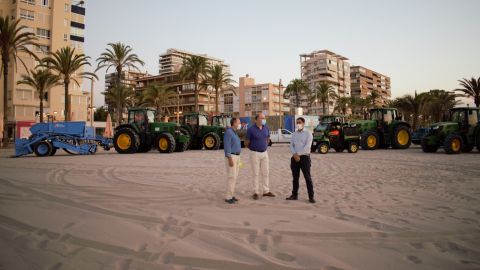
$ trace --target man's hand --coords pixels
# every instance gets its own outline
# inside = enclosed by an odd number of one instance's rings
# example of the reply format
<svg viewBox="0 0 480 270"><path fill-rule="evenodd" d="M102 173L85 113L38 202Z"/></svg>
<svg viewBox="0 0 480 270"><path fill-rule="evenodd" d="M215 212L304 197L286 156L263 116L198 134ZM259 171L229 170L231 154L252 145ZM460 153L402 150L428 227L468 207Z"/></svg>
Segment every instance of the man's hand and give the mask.
<svg viewBox="0 0 480 270"><path fill-rule="evenodd" d="M232 157L228 157L229 165L231 167L235 166L234 165L234 163Z"/></svg>
<svg viewBox="0 0 480 270"><path fill-rule="evenodd" d="M293 157L296 162L299 162L300 160L300 156L298 154L294 154Z"/></svg>

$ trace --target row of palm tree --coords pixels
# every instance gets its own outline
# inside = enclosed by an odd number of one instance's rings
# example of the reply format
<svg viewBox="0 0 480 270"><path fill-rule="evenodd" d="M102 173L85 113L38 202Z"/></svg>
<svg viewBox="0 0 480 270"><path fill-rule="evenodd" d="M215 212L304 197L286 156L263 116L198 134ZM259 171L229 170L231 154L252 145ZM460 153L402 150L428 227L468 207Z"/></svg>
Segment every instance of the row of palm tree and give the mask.
<svg viewBox="0 0 480 270"><path fill-rule="evenodd" d="M122 84L122 73L125 68L139 70L139 65L143 66L144 62L135 54L132 52L132 48L122 43L109 43L105 52L97 59L98 65L97 70L104 68L115 68L117 76L116 81L113 87L104 92L106 98L106 102L114 108L116 112L116 122L119 123L122 117L122 113L126 107L137 105L148 107L152 107L156 109L158 118L162 115L169 114L168 105L172 105L174 101L175 93L173 89L169 89L162 85L156 84L151 84L143 91L141 96L136 96L134 91L130 88ZM223 65L210 65L205 57L198 56L191 56L184 59L182 67L179 74L180 78L185 81L191 81L194 85L195 111L199 112L199 98L200 90L212 87L215 92L215 114L219 113L219 96L222 90L233 83L232 75L224 69Z"/></svg>

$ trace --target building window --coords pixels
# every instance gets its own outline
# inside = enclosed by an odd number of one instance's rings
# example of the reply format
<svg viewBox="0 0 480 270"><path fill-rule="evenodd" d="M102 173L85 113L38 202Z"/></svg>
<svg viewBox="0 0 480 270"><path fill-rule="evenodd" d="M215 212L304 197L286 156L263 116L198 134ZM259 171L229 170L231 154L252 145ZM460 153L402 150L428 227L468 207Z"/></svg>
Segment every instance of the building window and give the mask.
<svg viewBox="0 0 480 270"><path fill-rule="evenodd" d="M17 98L21 100L26 100L28 101L33 99L33 94L31 90L19 89L17 89Z"/></svg>
<svg viewBox="0 0 480 270"><path fill-rule="evenodd" d="M37 36L41 38L50 39L50 30L45 29L37 28Z"/></svg>
<svg viewBox="0 0 480 270"><path fill-rule="evenodd" d="M69 10L69 4L65 4L64 9L65 12L68 12Z"/></svg>
<svg viewBox="0 0 480 270"><path fill-rule="evenodd" d="M31 5L35 5L35 0L21 0L21 2L26 3Z"/></svg>
<svg viewBox="0 0 480 270"><path fill-rule="evenodd" d="M41 45L37 46L37 52L47 54L49 52L50 48L49 46L44 45Z"/></svg>
<svg viewBox="0 0 480 270"><path fill-rule="evenodd" d="M64 34L64 41L68 41L68 34Z"/></svg>
<svg viewBox="0 0 480 270"><path fill-rule="evenodd" d="M41 0L41 6L46 7L50 6L49 5L49 0Z"/></svg>
<svg viewBox="0 0 480 270"><path fill-rule="evenodd" d="M21 18L33 21L34 19L34 12L32 11L27 10L23 9L20 9L20 16Z"/></svg>
<svg viewBox="0 0 480 270"><path fill-rule="evenodd" d="M84 37L84 29L79 28L75 27L71 27L71 35L73 35L79 37Z"/></svg>

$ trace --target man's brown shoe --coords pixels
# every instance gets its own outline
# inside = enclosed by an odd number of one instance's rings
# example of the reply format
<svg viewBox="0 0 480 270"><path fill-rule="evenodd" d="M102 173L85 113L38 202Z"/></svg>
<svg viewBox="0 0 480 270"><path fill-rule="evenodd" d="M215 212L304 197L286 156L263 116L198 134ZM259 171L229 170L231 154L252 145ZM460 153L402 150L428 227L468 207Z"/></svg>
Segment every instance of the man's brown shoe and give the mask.
<svg viewBox="0 0 480 270"><path fill-rule="evenodd" d="M263 196L266 197L275 197L275 195L271 192L266 192L268 193L264 193Z"/></svg>
<svg viewBox="0 0 480 270"><path fill-rule="evenodd" d="M254 200L258 200L259 198L258 194L255 193L252 197Z"/></svg>

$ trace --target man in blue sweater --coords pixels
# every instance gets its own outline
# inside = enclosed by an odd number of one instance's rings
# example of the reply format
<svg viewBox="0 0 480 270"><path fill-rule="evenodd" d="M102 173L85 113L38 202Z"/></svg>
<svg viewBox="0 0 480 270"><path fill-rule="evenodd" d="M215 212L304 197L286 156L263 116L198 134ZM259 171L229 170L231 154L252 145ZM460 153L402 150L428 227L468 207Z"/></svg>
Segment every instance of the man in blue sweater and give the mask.
<svg viewBox="0 0 480 270"><path fill-rule="evenodd" d="M236 130L241 128L241 124L240 119L236 118L232 118L230 122L231 126L226 129L224 136L224 149L226 166L227 178L227 190L225 202L232 204L238 201L234 195L236 182L238 177L239 171L240 158L241 146L241 142L239 137L235 131Z"/></svg>

